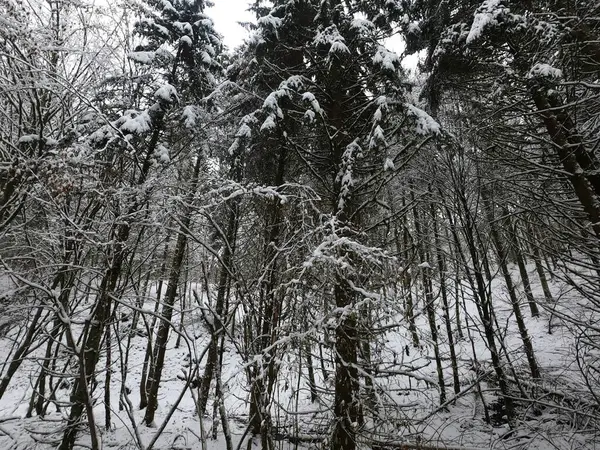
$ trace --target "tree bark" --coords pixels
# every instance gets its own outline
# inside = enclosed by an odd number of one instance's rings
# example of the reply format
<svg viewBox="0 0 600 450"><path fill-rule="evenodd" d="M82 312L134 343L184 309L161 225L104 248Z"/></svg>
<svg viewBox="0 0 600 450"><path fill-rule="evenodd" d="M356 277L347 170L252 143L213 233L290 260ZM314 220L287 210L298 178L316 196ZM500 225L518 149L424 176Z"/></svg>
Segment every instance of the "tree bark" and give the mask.
<svg viewBox="0 0 600 450"><path fill-rule="evenodd" d="M482 191L482 198L488 221L492 240L495 246L499 261L498 262L506 284L513 310L528 362L532 378L536 379L540 377L539 367L538 367L533 348L523 317L510 272L508 269L506 262L508 256L499 235L493 214L492 206L489 201L487 194Z"/></svg>
<svg viewBox="0 0 600 450"><path fill-rule="evenodd" d="M185 199L185 209L182 215L176 243L167 287L154 348L154 361L149 371L148 382L148 402L143 421L148 426L153 426L155 413L158 406L158 394L162 373L171 323L174 303L176 299L179 282L181 276L184 258L186 251L193 210L192 205L198 184L200 168L203 162L202 150L199 150L194 167L188 194Z"/></svg>
<svg viewBox="0 0 600 450"><path fill-rule="evenodd" d="M453 386L455 394L460 393L460 382L458 372L458 366L456 352L454 345L454 338L451 323L446 281L446 263L441 246L436 208L432 203L430 206L433 224L435 246L440 283L440 290L443 304L444 314L444 318L450 353L453 378Z"/></svg>

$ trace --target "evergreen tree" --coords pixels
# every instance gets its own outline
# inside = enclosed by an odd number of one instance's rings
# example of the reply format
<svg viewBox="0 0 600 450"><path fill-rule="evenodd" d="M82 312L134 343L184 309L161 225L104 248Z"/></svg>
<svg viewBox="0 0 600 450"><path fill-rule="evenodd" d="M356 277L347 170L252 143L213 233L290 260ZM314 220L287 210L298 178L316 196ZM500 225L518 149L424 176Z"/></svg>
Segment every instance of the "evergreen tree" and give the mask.
<svg viewBox="0 0 600 450"><path fill-rule="evenodd" d="M248 137L243 141L251 153L245 161L264 171L261 179L281 187L285 181L300 180L319 195L314 244L300 273L308 277L306 267L318 267L329 274L329 282L324 290L311 292L311 296L327 296L328 307L340 312L334 315L335 346L332 350L336 364L333 433L329 444L336 449L355 449L357 433L364 424L362 415L359 364L369 364L364 348L370 348L364 312L370 309L365 303L379 296L375 293L364 298L365 292L377 291L381 286L386 259L380 248L370 246L368 236L362 229L369 223L367 213L377 216L376 200L381 189L395 174L395 166L405 155L397 152L398 146L420 133L424 135L439 133L439 127L425 112L405 102L403 78L399 57L378 42L385 34L371 20L354 18L359 13L380 17L381 11L368 2L356 2L351 9L340 1L276 1L271 10L263 10L247 51L256 56L249 65L234 72L236 79L250 80L248 86L265 99L261 107L243 118L239 134ZM267 412L270 392L258 388L263 403L251 409L251 420L257 420L253 432L264 436L269 432ZM281 232L277 210L282 206L277 198L271 209L271 224L267 221L267 243L275 248ZM276 323L266 316L262 336L271 336ZM257 162L264 159L277 162L275 172ZM272 264L278 260L276 254L264 258ZM281 307L271 300L267 312ZM402 126L407 117L413 121L414 127ZM273 292L276 279L272 280L266 292ZM277 274L276 264L266 273ZM268 349L272 340L262 345Z"/></svg>

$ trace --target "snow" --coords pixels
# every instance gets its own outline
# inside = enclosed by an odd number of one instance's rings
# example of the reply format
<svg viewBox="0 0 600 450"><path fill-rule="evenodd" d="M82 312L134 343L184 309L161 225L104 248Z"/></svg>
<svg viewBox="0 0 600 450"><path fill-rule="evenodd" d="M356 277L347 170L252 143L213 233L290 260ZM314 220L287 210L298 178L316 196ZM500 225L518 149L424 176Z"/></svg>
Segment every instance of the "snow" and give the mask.
<svg viewBox="0 0 600 450"><path fill-rule="evenodd" d="M406 103L407 113L411 116L415 117L416 121L416 127L415 131L419 134L423 135L432 134L438 134L442 131L439 125L431 116L421 109L411 104Z"/></svg>
<svg viewBox="0 0 600 450"><path fill-rule="evenodd" d="M192 128L196 126L196 122L198 117L196 111L197 107L193 105L188 105L183 108L182 115L182 119L186 128Z"/></svg>
<svg viewBox="0 0 600 450"><path fill-rule="evenodd" d="M391 171L395 170L395 166L393 160L390 158L386 158L385 162L384 163L384 171Z"/></svg>
<svg viewBox="0 0 600 450"><path fill-rule="evenodd" d="M155 30L165 38L169 38L170 34L169 30L165 27L161 25L156 23L153 19L149 18L142 18L139 22L147 25L151 28Z"/></svg>
<svg viewBox="0 0 600 450"><path fill-rule="evenodd" d="M377 51L372 60L374 64L379 65L384 69L390 71L395 71L400 64L400 59L398 55L394 52L387 50L384 46L379 46Z"/></svg>
<svg viewBox="0 0 600 450"><path fill-rule="evenodd" d="M304 117L308 123L313 123L315 119L316 116L314 111L310 110L307 110L304 115Z"/></svg>
<svg viewBox="0 0 600 450"><path fill-rule="evenodd" d="M373 116L373 122L376 123L382 120L382 112L381 108L377 108Z"/></svg>
<svg viewBox="0 0 600 450"><path fill-rule="evenodd" d="M19 144L30 143L35 142L39 140L39 135L35 134L27 134L29 135L24 135L19 138L18 142Z"/></svg>
<svg viewBox="0 0 600 450"><path fill-rule="evenodd" d="M211 64L212 62L212 58L208 52L204 51L202 51L201 54L202 61L206 64Z"/></svg>
<svg viewBox="0 0 600 450"><path fill-rule="evenodd" d="M174 21L173 24L178 30L181 33L188 36L193 37L193 29L191 24L187 22Z"/></svg>
<svg viewBox="0 0 600 450"><path fill-rule="evenodd" d="M240 139L234 139L228 150L228 154L231 156L233 156L237 150L238 150L240 145L239 140Z"/></svg>
<svg viewBox="0 0 600 450"><path fill-rule="evenodd" d="M164 12L167 11L175 15L178 15L178 13L176 9L175 9L170 1L166 0L161 0L162 7L163 7L162 11Z"/></svg>
<svg viewBox="0 0 600 450"><path fill-rule="evenodd" d="M156 56L155 52L151 51L138 51L134 52L130 52L127 56L132 60L141 64L151 64L155 58Z"/></svg>
<svg viewBox="0 0 600 450"><path fill-rule="evenodd" d="M527 75L527 78L536 78L541 77L559 79L563 78L563 74L562 70L555 68L548 64L540 63L536 63L530 70Z"/></svg>
<svg viewBox="0 0 600 450"><path fill-rule="evenodd" d="M375 148L380 145L386 145L386 141L384 132L380 125L376 125L373 129L369 143L369 148L371 149Z"/></svg>
<svg viewBox="0 0 600 450"><path fill-rule="evenodd" d="M191 38L188 36L184 36L180 38L180 44L188 47L192 47L193 43Z"/></svg>
<svg viewBox="0 0 600 450"><path fill-rule="evenodd" d="M498 19L505 13L506 9L505 7L501 5L502 0L484 0L475 13L473 22L466 40L467 45L470 44L481 37L486 27L492 26L498 24Z"/></svg>
<svg viewBox="0 0 600 450"><path fill-rule="evenodd" d="M578 431L573 409L569 407L569 387L584 386L576 361L580 342L578 330L560 319L562 314L587 316L578 298L558 279L549 284L558 303L545 305L539 283L534 281L533 289L543 311L540 318L525 317L544 379L539 387L523 380L527 393L539 399L540 409L533 412L535 401L510 436L505 426L484 423L482 401L475 387L479 380L483 397L490 408L497 399L497 388L490 365L489 351L482 336L477 309L465 280L457 284L465 297L464 303L459 301L464 338L455 341L462 391L455 399L451 395L451 385L446 386L450 398L444 410L437 409L438 384L427 317L421 312L423 291L417 284L412 287L413 294L421 298L416 309L416 323L421 342L420 347L414 348L405 330L406 323L401 308L381 313L378 321L392 325L381 337L381 347L375 347L374 356L390 362L377 364L376 394L386 420L379 424L366 424L365 428L395 437L393 442L411 444L417 435L422 446L468 450L494 448L507 450L594 449L597 445L596 435ZM366 305L402 305L401 293L371 291L351 282L350 286L360 297L356 308L334 308L330 313L315 316L312 331L283 333L277 342L283 350L278 359L280 371L271 411L278 430L295 429L300 436L327 436L331 419L333 365L329 346L323 341L324 367L330 376L326 381L319 370L314 371L320 391L317 401L312 403L308 394L306 363L299 355L298 339L321 334L325 328L334 328L342 318ZM192 450L222 450L225 445L221 429L216 440L211 438L213 394L207 409L208 415L199 419L196 413L196 402L189 391L183 391L186 379L204 364L201 355L209 340L199 308L188 308L183 324L186 345L175 348L176 333L169 338L156 424L160 424L175 404L174 414L154 448L158 450L181 448ZM56 446L39 442L39 437L59 437L65 417L51 406L45 418L24 418L39 367L34 358L45 354L42 347L24 360L20 375L14 378L0 403L0 448L19 450L50 450ZM122 377L119 367L120 348L115 344L111 399L114 405L112 430L98 429L105 448L137 448L136 431L144 448L155 438L157 430L140 425L144 411L138 409L140 379L146 344L145 337L133 335L126 384L132 391L126 395L129 407L122 411L117 408ZM247 448L247 441L242 441L248 418L246 367L265 362L264 354L252 354L245 360L239 352L241 336L232 331L226 338L223 364L224 407L229 418L234 447ZM491 282L490 289L505 348L517 373L523 369L521 344L503 282L496 278ZM305 270L320 270L320 262L344 263L335 256L350 250L360 253L358 244L350 239L332 234L315 247L305 265ZM447 384L451 384L451 371L440 306L437 298L436 311L444 376ZM96 389L94 414L99 425L103 424L104 410L102 390ZM153 279L142 309L151 314L158 280ZM209 304L202 283L191 282L185 292L196 291L202 305ZM6 359L14 335L1 337L0 356ZM278 195L277 189L266 186L252 189L258 195ZM55 392L59 400L68 401L70 383ZM583 392L575 398L583 414L589 397ZM287 450L296 448L294 443L279 441L276 448ZM78 443L89 446L89 438L84 430ZM299 444L298 449L316 448L320 443ZM553 335L546 331L553 310ZM455 280L448 279L448 292L454 292ZM2 290L15 287L0 278ZM172 323L178 323L180 311L177 307ZM530 264L527 268L533 279L536 269ZM558 397L557 408L552 407L552 396ZM518 278L518 268L511 266L511 273ZM137 297L125 298L121 300L133 303ZM400 424L394 429L387 428L388 423ZM372 249L364 248L364 253L373 253ZM119 323L119 332L127 334ZM128 414L132 415L135 432ZM98 366L105 367L103 358Z"/></svg>
<svg viewBox="0 0 600 450"><path fill-rule="evenodd" d="M154 95L157 100L161 100L168 103L172 103L177 100L177 92L175 87L168 83L165 83L160 87L156 90Z"/></svg>
<svg viewBox="0 0 600 450"><path fill-rule="evenodd" d="M261 126L259 131L270 131L276 128L275 116L273 115L269 115L265 120Z"/></svg>
<svg viewBox="0 0 600 450"><path fill-rule="evenodd" d="M150 130L152 125L152 121L147 111L144 111L140 113L134 112L130 112L123 117L124 121L120 126L120 130L126 132L130 133L141 134Z"/></svg>
<svg viewBox="0 0 600 450"><path fill-rule="evenodd" d="M277 97L278 99L278 93L277 91L269 94L265 99L262 106L264 109L275 110L279 107L278 104Z"/></svg>
<svg viewBox="0 0 600 450"><path fill-rule="evenodd" d="M323 113L319 103L313 94L309 92L305 92L302 96L302 100L310 103L313 110L316 114L322 115Z"/></svg>
<svg viewBox="0 0 600 450"><path fill-rule="evenodd" d="M278 28L282 25L283 19L268 14L268 15L260 17L257 22L259 26L266 30L273 32L277 36L278 32Z"/></svg>
<svg viewBox="0 0 600 450"><path fill-rule="evenodd" d="M332 43L330 48L329 53L332 54L350 53L350 51L343 41L339 40L337 40Z"/></svg>
<svg viewBox="0 0 600 450"><path fill-rule="evenodd" d="M251 128L246 124L244 122L239 128L236 134L236 137L240 137L251 138L252 134Z"/></svg>
<svg viewBox="0 0 600 450"><path fill-rule="evenodd" d="M156 156L159 162L163 164L168 164L170 161L169 150L163 145L161 144L157 146L156 152Z"/></svg>
<svg viewBox="0 0 600 450"><path fill-rule="evenodd" d="M410 22L407 27L408 34L409 33L420 33L421 31L420 27L419 22L413 21L415 22Z"/></svg>
<svg viewBox="0 0 600 450"><path fill-rule="evenodd" d="M335 25L331 25L318 33L317 34L314 39L314 43L318 45L324 45L329 46L329 54L344 53L351 53L346 45L344 37L340 33Z"/></svg>
<svg viewBox="0 0 600 450"><path fill-rule="evenodd" d="M361 33L366 33L373 30L375 28L374 24L370 21L365 19L359 18L355 18L352 22L351 24L351 28L355 29Z"/></svg>
<svg viewBox="0 0 600 450"><path fill-rule="evenodd" d="M340 184L340 192L338 196L338 201L337 208L339 212L344 211L347 202L351 196L351 189L354 185L355 181L353 178L353 167L355 159L363 152L357 141L355 140L347 146L342 156L342 162L340 170L337 176L337 180Z"/></svg>

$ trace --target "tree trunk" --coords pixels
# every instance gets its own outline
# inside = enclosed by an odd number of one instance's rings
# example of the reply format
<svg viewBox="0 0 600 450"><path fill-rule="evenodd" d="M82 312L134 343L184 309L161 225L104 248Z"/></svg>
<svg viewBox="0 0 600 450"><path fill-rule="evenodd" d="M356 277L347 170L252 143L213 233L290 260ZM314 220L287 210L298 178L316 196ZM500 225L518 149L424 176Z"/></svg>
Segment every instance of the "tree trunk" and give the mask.
<svg viewBox="0 0 600 450"><path fill-rule="evenodd" d="M154 348L155 357L148 376L148 402L143 421L148 426L153 426L155 413L158 406L158 394L162 373L173 312L173 306L176 298L188 241L193 210L191 206L193 202L198 183L200 168L203 162L202 151L199 150L194 167L190 187L185 200L185 207L178 232L168 283Z"/></svg>
<svg viewBox="0 0 600 450"><path fill-rule="evenodd" d="M464 265L466 277L470 284L482 323L493 366L504 402L505 409L509 424L513 423L515 415L513 401L510 394L506 376L497 346L492 316L493 306L487 292L482 270L482 263L475 243L474 224L464 196L461 191L457 196L462 215L462 230L473 267L474 276L471 276L468 261L461 247L455 224L449 211L446 207L446 212L450 223L456 250Z"/></svg>
<svg viewBox="0 0 600 450"><path fill-rule="evenodd" d="M511 275L506 264L507 254L499 235L493 215L492 205L490 204L486 194L482 191L482 198L484 207L489 224L491 237L495 245L499 260L498 262L506 284L515 317L524 347L530 370L531 376L535 379L539 378L540 374L533 348L521 311L518 299L515 290Z"/></svg>
<svg viewBox="0 0 600 450"><path fill-rule="evenodd" d="M557 114L553 109L555 108L564 109L564 106L560 105L558 99L550 95L540 86L535 86L532 90L533 99L538 111L542 118L559 157L565 170L569 174L568 178L579 200L591 223L596 236L600 239L600 203L597 198L600 193L600 179L598 173L599 165L594 157L586 150L579 134L574 132L574 126L567 116L560 119L561 113ZM563 112L563 116L567 114Z"/></svg>
<svg viewBox="0 0 600 450"><path fill-rule="evenodd" d="M331 442L331 450L356 450L356 426L358 419L358 394L359 386L357 360L358 335L357 331L358 323L356 312L352 311L343 316L336 328L335 359L336 368L334 406L334 416L336 421ZM334 290L334 294L337 308L348 309L354 304L354 293L343 277L338 274Z"/></svg>
<svg viewBox="0 0 600 450"><path fill-rule="evenodd" d="M211 312L207 318L207 326L211 336L210 346L208 351L207 360L201 380L199 391L199 414L204 415L210 391L210 386L213 379L216 367L218 363L218 348L219 338L224 331L225 321L224 321L226 298L235 249L235 245L237 232L238 210L238 201L234 199L230 205L230 209L227 221L227 227L225 236L223 236L225 242L219 275L219 280L217 290L217 294L214 309L214 316Z"/></svg>
<svg viewBox="0 0 600 450"><path fill-rule="evenodd" d="M149 366L150 367L154 365L154 355L152 342L161 300L163 281L163 277L166 271L166 266L168 258L170 239L171 235L168 230L166 238L160 271L158 275L160 277L157 284L156 297L153 314L151 319L151 323L148 329L147 343L140 381L140 403L139 408L140 410L146 408L148 403L148 394L149 386L147 378ZM167 230L171 229L167 226Z"/></svg>
<svg viewBox="0 0 600 450"><path fill-rule="evenodd" d="M417 236L420 240L418 247L418 251L420 260L425 303L425 308L430 328L431 336L436 364L440 396L440 404L445 403L446 399L445 383L443 373L443 368L440 354L438 334L435 311L433 288L431 277L431 267L429 267L428 254L426 247L429 243L429 238L423 233L421 219L416 204L413 207L415 230ZM415 195L411 193L413 204Z"/></svg>
<svg viewBox="0 0 600 450"><path fill-rule="evenodd" d="M25 336L23 340L17 349L11 361L5 374L4 374L0 383L0 400L6 391L13 376L19 368L25 357L28 353L34 338L38 334L39 330L37 326L38 322L39 322L44 308L40 306L36 308L36 312Z"/></svg>
<svg viewBox="0 0 600 450"><path fill-rule="evenodd" d="M516 227L509 215L509 211L505 208L503 208L503 213L505 216L505 221L509 231L512 242L514 253L521 277L525 294L527 299L532 317L539 317L539 310L531 289L531 285L526 266L525 257L524 259Z"/></svg>
<svg viewBox="0 0 600 450"><path fill-rule="evenodd" d="M454 338L452 330L446 282L446 263L441 245L438 224L437 212L435 207L432 203L430 206L433 224L434 238L437 260L437 264L440 282L440 288L444 312L444 318L450 353L453 377L453 387L456 394L460 393L460 382L458 372L458 366L455 347L454 346Z"/></svg>

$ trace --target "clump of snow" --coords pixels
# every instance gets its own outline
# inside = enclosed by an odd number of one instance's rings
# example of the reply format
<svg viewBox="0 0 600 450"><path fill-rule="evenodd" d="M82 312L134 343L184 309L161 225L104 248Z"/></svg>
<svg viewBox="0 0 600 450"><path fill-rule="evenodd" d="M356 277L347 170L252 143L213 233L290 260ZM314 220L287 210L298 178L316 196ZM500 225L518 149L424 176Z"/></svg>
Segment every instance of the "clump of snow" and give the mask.
<svg viewBox="0 0 600 450"><path fill-rule="evenodd" d="M18 143L21 144L35 142L39 140L39 135L35 134L27 134L29 135L24 135L19 138Z"/></svg>
<svg viewBox="0 0 600 450"><path fill-rule="evenodd" d="M358 143L355 140L347 146L342 157L342 161L341 168L335 180L340 183L340 192L338 198L338 211L343 211L346 203L350 196L350 191L353 185L354 187L353 170L354 161L357 157L362 154L362 150Z"/></svg>
<svg viewBox="0 0 600 450"><path fill-rule="evenodd" d="M414 21L416 22L410 22L408 25L407 29L408 33L412 33L415 34L420 32L421 30L421 29L418 22Z"/></svg>
<svg viewBox="0 0 600 450"><path fill-rule="evenodd" d="M329 51L330 54L341 53L350 53L350 51L343 41L339 40L337 40L333 42Z"/></svg>
<svg viewBox="0 0 600 450"><path fill-rule="evenodd" d="M155 53L155 56L163 59L169 61L173 60L175 57L171 51L163 46L163 47L158 48Z"/></svg>
<svg viewBox="0 0 600 450"><path fill-rule="evenodd" d="M131 52L126 56L130 59L141 64L151 64L156 57L156 53L152 51L137 51L135 52Z"/></svg>
<svg viewBox="0 0 600 450"><path fill-rule="evenodd" d="M384 171L392 171L395 169L395 165L392 159L387 157L384 163Z"/></svg>
<svg viewBox="0 0 600 450"><path fill-rule="evenodd" d="M548 64L542 63L536 63L530 70L527 75L527 78L536 78L541 77L558 79L562 78L563 74L562 70L555 68Z"/></svg>
<svg viewBox="0 0 600 450"><path fill-rule="evenodd" d="M187 22L174 21L173 24L182 34L190 36L193 36L193 29L191 24Z"/></svg>
<svg viewBox="0 0 600 450"><path fill-rule="evenodd" d="M365 33L370 31L374 29L375 28L374 24L370 21L365 19L357 18L353 20L351 24L351 28L358 30L360 32Z"/></svg>
<svg viewBox="0 0 600 450"><path fill-rule="evenodd" d="M380 121L381 121L382 117L382 112L381 108L377 108L373 116L373 122L376 123Z"/></svg>
<svg viewBox="0 0 600 450"><path fill-rule="evenodd" d="M157 148L155 154L158 160L159 161L164 164L168 164L170 161L169 151L168 150L164 145L161 144L157 146Z"/></svg>
<svg viewBox="0 0 600 450"><path fill-rule="evenodd" d="M183 108L182 115L182 119L186 128L192 128L196 125L197 115L196 111L196 107L192 105L188 105Z"/></svg>
<svg viewBox="0 0 600 450"><path fill-rule="evenodd" d="M152 125L152 121L147 111L144 111L140 113L134 111L130 111L120 120L123 120L123 124L119 127L121 131L129 133L133 133L140 134L146 132L150 130Z"/></svg>
<svg viewBox="0 0 600 450"><path fill-rule="evenodd" d="M211 64L212 60L212 59L208 52L204 51L202 51L201 54L202 61L206 64Z"/></svg>
<svg viewBox="0 0 600 450"><path fill-rule="evenodd" d="M167 11L175 15L179 15L178 14L177 10L173 7L171 2L167 0L162 0L161 3L163 7L162 11L164 12Z"/></svg>
<svg viewBox="0 0 600 450"><path fill-rule="evenodd" d="M261 126L260 131L268 131L276 128L275 118L274 115L269 115L266 119Z"/></svg>
<svg viewBox="0 0 600 450"><path fill-rule="evenodd" d="M477 8L471 28L465 42L470 44L481 36L485 28L491 25L498 25L498 19L506 12L507 8L500 4L502 0L484 0L482 4Z"/></svg>
<svg viewBox="0 0 600 450"><path fill-rule="evenodd" d="M441 130L440 126L431 116L421 109L411 104L407 103L406 105L407 111L409 115L415 117L416 125L416 130L417 134L425 135L428 134L439 134Z"/></svg>
<svg viewBox="0 0 600 450"><path fill-rule="evenodd" d="M166 83L156 90L154 95L157 100L161 100L166 102L171 103L177 100L177 92L174 86L170 84Z"/></svg>
<svg viewBox="0 0 600 450"><path fill-rule="evenodd" d="M330 54L341 53L350 53L350 51L346 45L345 40L338 30L335 25L331 25L318 33L314 39L314 43L317 45L330 45L329 52Z"/></svg>
<svg viewBox="0 0 600 450"><path fill-rule="evenodd" d="M266 30L271 31L278 37L278 28L283 24L283 19L274 16L270 14L259 18L257 22L260 27Z"/></svg>
<svg viewBox="0 0 600 450"><path fill-rule="evenodd" d="M165 27L161 25L156 23L153 19L149 18L144 18L140 20L140 23L148 25L149 27L153 29L164 37L169 38L170 34L169 30Z"/></svg>
<svg viewBox="0 0 600 450"><path fill-rule="evenodd" d="M236 134L236 137L243 137L250 138L252 134L251 129L247 124L243 123L239 128Z"/></svg>
<svg viewBox="0 0 600 450"><path fill-rule="evenodd" d="M247 40L246 38L246 43L250 45L251 46L256 46L262 44L266 42L261 32L257 30L254 30L249 33Z"/></svg>
<svg viewBox="0 0 600 450"><path fill-rule="evenodd" d="M231 145L228 150L228 154L230 155L234 155L234 154L239 148L239 138L236 138Z"/></svg>
<svg viewBox="0 0 600 450"><path fill-rule="evenodd" d="M315 119L316 116L314 111L312 110L307 110L304 115L305 120L309 123L313 123Z"/></svg>
<svg viewBox="0 0 600 450"><path fill-rule="evenodd" d="M309 92L305 92L302 97L302 100L310 103L313 110L316 114L322 115L322 110L319 103L313 94Z"/></svg>
<svg viewBox="0 0 600 450"><path fill-rule="evenodd" d="M377 51L372 60L374 64L379 65L386 70L393 71L398 67L400 63L400 59L398 55L394 52L387 50L384 46L379 46Z"/></svg>
<svg viewBox="0 0 600 450"><path fill-rule="evenodd" d="M386 142L384 133L382 128L378 125L376 126L375 126L372 132L369 142L369 149L373 149L380 145L386 145Z"/></svg>
<svg viewBox="0 0 600 450"><path fill-rule="evenodd" d="M192 47L192 39L188 36L187 35L180 38L180 44L183 45L190 47Z"/></svg>

